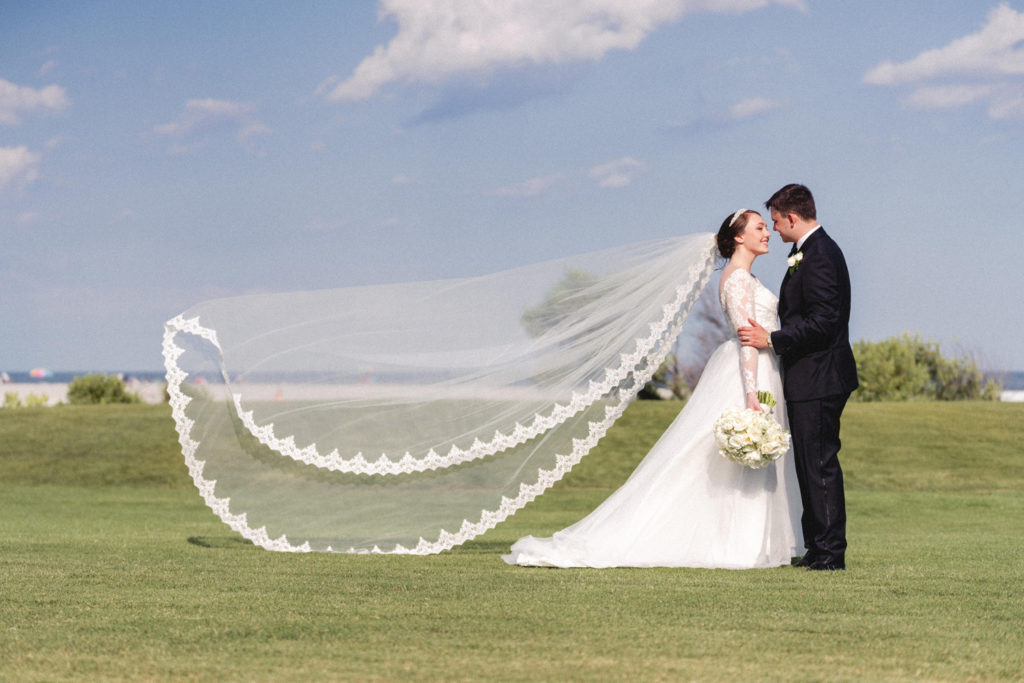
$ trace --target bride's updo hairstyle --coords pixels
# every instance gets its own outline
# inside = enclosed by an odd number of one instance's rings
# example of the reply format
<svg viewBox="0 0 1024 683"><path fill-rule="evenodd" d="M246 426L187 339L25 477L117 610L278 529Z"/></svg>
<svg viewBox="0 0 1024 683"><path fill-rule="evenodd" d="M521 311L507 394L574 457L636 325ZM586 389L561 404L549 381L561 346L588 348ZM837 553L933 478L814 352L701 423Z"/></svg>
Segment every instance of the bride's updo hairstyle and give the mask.
<svg viewBox="0 0 1024 683"><path fill-rule="evenodd" d="M717 247L720 254L724 259L730 259L736 249L735 237L741 234L744 230L750 218L751 214L756 215L760 215L757 211L745 209L742 209L729 215L723 222L717 234L716 239Z"/></svg>

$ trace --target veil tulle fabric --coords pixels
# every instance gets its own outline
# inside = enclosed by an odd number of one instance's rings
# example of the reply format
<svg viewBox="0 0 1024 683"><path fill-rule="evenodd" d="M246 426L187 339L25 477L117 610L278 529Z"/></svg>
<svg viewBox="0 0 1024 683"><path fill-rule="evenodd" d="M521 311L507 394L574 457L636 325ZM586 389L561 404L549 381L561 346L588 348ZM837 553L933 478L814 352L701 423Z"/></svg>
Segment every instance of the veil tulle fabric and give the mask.
<svg viewBox="0 0 1024 683"><path fill-rule="evenodd" d="M166 323L163 347L171 405L187 467L206 504L231 528L265 549L283 551L437 553L471 539L503 521L558 481L593 448L670 351L685 319L710 277L716 254L713 234L701 234L634 244L526 266L481 277L227 298L201 303Z"/></svg>

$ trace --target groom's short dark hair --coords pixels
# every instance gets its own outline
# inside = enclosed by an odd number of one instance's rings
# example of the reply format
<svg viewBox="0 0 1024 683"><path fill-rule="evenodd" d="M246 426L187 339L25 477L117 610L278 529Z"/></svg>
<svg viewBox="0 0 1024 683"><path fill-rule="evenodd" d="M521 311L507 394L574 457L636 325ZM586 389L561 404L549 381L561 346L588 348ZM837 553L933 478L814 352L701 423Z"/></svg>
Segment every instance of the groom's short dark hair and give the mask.
<svg viewBox="0 0 1024 683"><path fill-rule="evenodd" d="M816 212L815 203L811 192L806 186L798 184L788 184L776 192L765 202L765 206L769 211L774 210L781 214L795 213L802 218L809 220L816 220Z"/></svg>

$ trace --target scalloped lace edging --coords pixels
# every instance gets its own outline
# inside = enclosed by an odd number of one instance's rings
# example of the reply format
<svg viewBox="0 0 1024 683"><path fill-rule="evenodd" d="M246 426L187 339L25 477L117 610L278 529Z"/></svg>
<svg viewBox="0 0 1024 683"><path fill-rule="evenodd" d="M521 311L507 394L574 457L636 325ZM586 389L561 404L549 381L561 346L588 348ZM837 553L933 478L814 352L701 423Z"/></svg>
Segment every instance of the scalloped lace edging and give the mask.
<svg viewBox="0 0 1024 683"><path fill-rule="evenodd" d="M496 429L492 439L486 442L476 439L467 450L453 444L445 455L438 454L432 447L422 458L407 452L398 460L383 454L371 461L360 452L350 458L344 458L336 449L322 455L315 444L297 447L294 434L279 438L275 433L273 422L259 426L255 421L253 411L244 409L241 394L232 393L236 413L251 435L263 445L296 461L330 471L357 474L384 475L406 474L450 467L480 459L519 445L559 425L589 407L597 400L607 395L657 347L677 336L686 317L679 312L693 288L706 275L707 265L698 263L691 267L688 282L676 288L676 298L662 307L663 316L660 321L649 323L651 332L647 338L637 340L634 352L621 354L618 368L606 368L604 381L591 380L586 393L574 392L566 404L556 402L548 415L535 414L529 426L517 423L509 434ZM198 318L184 321L198 326Z"/></svg>
<svg viewBox="0 0 1024 683"><path fill-rule="evenodd" d="M612 387L629 378L618 404L605 408L605 419L599 422L588 422L588 435L582 439L573 439L573 449L569 455L556 455L556 467L550 470L539 470L537 480L532 484L521 483L517 498L503 497L497 510L482 510L479 522L464 520L459 530L453 533L442 528L437 541L431 542L421 537L417 545L411 548L396 544L392 550L349 548L341 551L328 546L325 552L399 554L436 554L461 544L489 530L512 515L560 480L593 448L625 410L636 391L650 380L669 352L668 344L657 345L657 340L673 338L678 335L690 309L680 310L696 284L706 285L713 261L710 257L690 267L688 283L677 288L674 313L669 316L670 303L663 306L662 334L655 332L660 323L651 323L652 333L646 340L638 340L637 352L622 355L624 368L625 360L634 356L653 338L646 350L650 357L640 356ZM206 505L229 527L255 544L268 550L286 552L312 552L308 541L294 546L283 534L275 539L270 537L265 526L254 529L248 525L246 513L235 514L230 511L230 497L218 498L214 492L216 481L202 477L205 462L195 457L201 443L191 438L195 421L187 417L185 409L192 400L180 388L189 375L178 367L177 360L185 351L174 342L177 332L185 332L205 339L222 351L215 331L201 326L197 318L185 319L179 315L166 323L163 341L163 352L171 408L187 468ZM599 394L563 420L590 405L603 394ZM244 411L240 418L252 422L252 411ZM559 409L568 410L573 404L567 406L556 404L552 417ZM294 438L279 440L295 449ZM640 359L646 360L646 367L637 375ZM400 461L386 461L398 466L412 456L407 455ZM235 398L236 409L241 410L240 399ZM514 434L501 436L507 439L517 438ZM473 451L461 451L460 458ZM309 447L298 452L309 453Z"/></svg>

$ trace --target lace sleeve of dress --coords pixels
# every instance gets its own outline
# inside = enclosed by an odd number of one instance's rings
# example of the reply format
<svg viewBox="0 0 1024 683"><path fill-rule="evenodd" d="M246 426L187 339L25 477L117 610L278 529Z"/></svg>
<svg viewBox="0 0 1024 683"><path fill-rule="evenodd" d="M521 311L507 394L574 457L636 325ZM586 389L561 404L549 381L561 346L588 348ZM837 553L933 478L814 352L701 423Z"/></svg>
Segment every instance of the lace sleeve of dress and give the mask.
<svg viewBox="0 0 1024 683"><path fill-rule="evenodd" d="M723 286L722 297L722 304L726 314L734 330L749 325L749 319L755 319L755 306L754 302L755 280L748 272L742 269L738 269L729 275ZM752 347L742 346L740 356L741 372L744 384L744 388L747 395L756 394L757 390L756 382L758 366L758 351Z"/></svg>

